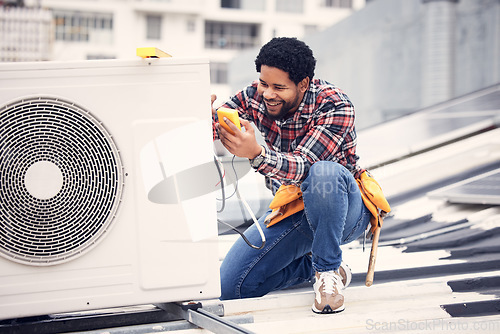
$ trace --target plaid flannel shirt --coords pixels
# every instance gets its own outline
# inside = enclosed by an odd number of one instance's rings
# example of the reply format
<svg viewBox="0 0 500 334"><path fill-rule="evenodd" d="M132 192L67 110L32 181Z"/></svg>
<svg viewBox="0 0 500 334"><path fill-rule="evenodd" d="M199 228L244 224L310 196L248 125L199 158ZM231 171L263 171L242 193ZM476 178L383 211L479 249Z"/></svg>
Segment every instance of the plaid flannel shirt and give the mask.
<svg viewBox="0 0 500 334"><path fill-rule="evenodd" d="M355 114L353 105L344 92L335 86L323 80L313 79L297 111L290 118L274 121L266 117L264 100L257 92L257 80L235 95L227 102L223 106L228 108L237 109L240 117L254 123L263 136L267 144L264 161L257 169L261 174L276 179L284 184L300 184L307 176L310 166L316 162L324 160L340 163L353 173L356 178L362 170L357 164L358 157L356 153L356 134L354 124ZM214 125L214 139L219 138ZM218 121L214 116L214 124Z"/></svg>

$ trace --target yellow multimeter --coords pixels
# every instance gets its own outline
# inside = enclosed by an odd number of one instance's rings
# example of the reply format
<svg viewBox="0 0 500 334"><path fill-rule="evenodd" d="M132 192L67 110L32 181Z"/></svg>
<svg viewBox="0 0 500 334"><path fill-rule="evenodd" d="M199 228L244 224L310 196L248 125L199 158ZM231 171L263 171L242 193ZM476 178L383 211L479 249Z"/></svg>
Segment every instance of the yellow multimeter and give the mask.
<svg viewBox="0 0 500 334"><path fill-rule="evenodd" d="M236 110L223 107L222 107L218 109L217 108L217 113L219 122L221 126L222 126L233 135L236 134L230 128L224 121L224 116L228 119L234 124L241 130L241 127L239 119L238 111Z"/></svg>

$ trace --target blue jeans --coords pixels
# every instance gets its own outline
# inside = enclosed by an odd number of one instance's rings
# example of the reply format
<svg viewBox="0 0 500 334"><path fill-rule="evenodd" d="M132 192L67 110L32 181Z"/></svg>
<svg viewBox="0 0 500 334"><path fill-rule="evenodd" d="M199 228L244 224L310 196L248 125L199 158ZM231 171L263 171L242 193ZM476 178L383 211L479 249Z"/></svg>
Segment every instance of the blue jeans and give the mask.
<svg viewBox="0 0 500 334"><path fill-rule="evenodd" d="M266 236L266 243L263 249L257 250L248 246L241 237L234 244L226 256L221 266L221 300L241 298L259 297L273 291L285 288L308 281L312 278L316 271L320 272L339 269L342 259L342 252L340 246L356 239L365 231L370 219L370 213L363 203L356 181L352 175L346 168L335 162L320 161L312 165L307 177L301 185L305 209L294 214L267 229L263 222L269 211L258 221ZM254 224L245 231L245 235L253 245L261 245L261 237L257 228Z"/></svg>

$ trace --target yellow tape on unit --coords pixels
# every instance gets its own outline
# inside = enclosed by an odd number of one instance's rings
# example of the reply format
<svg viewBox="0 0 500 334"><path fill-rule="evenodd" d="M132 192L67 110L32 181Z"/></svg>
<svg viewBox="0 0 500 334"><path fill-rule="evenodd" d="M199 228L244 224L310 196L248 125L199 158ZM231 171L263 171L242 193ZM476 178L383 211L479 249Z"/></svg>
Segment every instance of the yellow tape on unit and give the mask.
<svg viewBox="0 0 500 334"><path fill-rule="evenodd" d="M137 48L136 51L136 55L142 58L153 58L168 57L172 57L171 55L157 48L153 47L143 47L141 48Z"/></svg>

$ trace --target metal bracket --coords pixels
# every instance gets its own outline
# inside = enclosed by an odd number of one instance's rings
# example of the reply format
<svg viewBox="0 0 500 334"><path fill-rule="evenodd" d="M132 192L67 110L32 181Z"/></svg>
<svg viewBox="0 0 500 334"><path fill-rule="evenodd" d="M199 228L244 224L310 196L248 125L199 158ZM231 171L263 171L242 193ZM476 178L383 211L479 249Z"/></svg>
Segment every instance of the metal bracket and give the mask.
<svg viewBox="0 0 500 334"><path fill-rule="evenodd" d="M202 308L202 304L199 302L185 302L183 303L171 303L155 304L155 306L163 310L180 317L197 326L208 330L215 333L225 334L244 333L250 334L254 332L248 330L235 323L221 317Z"/></svg>

